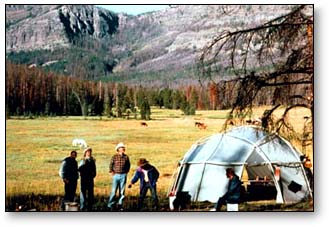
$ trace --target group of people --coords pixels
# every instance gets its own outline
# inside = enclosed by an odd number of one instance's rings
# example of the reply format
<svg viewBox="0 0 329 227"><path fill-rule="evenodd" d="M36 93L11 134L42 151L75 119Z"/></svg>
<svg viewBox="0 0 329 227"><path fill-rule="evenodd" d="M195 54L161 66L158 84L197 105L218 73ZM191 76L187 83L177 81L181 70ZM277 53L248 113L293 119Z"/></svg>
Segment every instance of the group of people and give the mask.
<svg viewBox="0 0 329 227"><path fill-rule="evenodd" d="M80 210L85 211L92 211L94 200L94 179L96 176L96 161L92 154L92 149L89 147L84 150L83 154L83 158L79 163L76 161L77 153L76 151L71 151L70 156L63 160L60 170L60 175L63 180L65 195L60 208L65 211L65 202L74 202L77 185L80 173ZM125 192L127 179L127 175L130 170L131 165L128 155L125 154L126 148L123 143L119 143L115 148L116 152L111 158L109 166L109 172L112 176L112 188L107 205L108 209L111 211L123 211L124 209L123 205L125 197ZM150 190L152 199L152 210L158 210L158 199L156 186L159 175L159 171L144 158L140 158L137 163L137 168L128 186L129 189L139 180L140 182L139 195L137 207L138 212L142 209L144 200L149 189ZM229 180L228 192L223 196L219 198L215 208L218 212L225 203L238 203L240 198L240 190L241 182L232 168L226 169L226 174ZM117 191L119 195L117 199Z"/></svg>
<svg viewBox="0 0 329 227"><path fill-rule="evenodd" d="M92 156L92 149L89 147L84 150L83 154L83 158L78 164L76 160L77 155L77 151L71 151L70 156L63 160L60 170L60 175L63 180L65 193L63 201L61 205L63 211L65 208L65 202L73 202L75 198L75 194L80 172L80 181L81 185L80 190L80 210L85 211L92 211L92 207L94 202L94 179L96 176L96 161ZM130 170L131 165L128 155L125 154L126 148L123 143L119 143L115 148L116 152L111 158L109 166L109 172L112 176L112 188L107 205L108 209L111 211L123 211L124 209L123 205L125 197L125 191L127 179L127 175ZM137 211L141 210L148 190L150 190L152 198L152 206L153 210L158 210L158 199L156 186L159 175L159 171L144 158L140 158L137 163L137 168L128 186L130 189L139 179L140 183L140 192L137 207ZM241 182L239 178L235 173L233 168L226 168L226 175L229 181L227 192L219 198L215 206L215 211L220 211L222 206L229 203L234 204L240 203L241 195ZM305 158L305 160L301 158L304 164L306 171L309 170L309 160ZM311 173L306 172L308 177L314 179ZM311 188L313 189L313 181L309 179ZM116 196L118 191L119 197Z"/></svg>
<svg viewBox="0 0 329 227"><path fill-rule="evenodd" d="M65 202L74 202L77 185L80 173L80 210L85 211L92 211L94 200L94 179L96 176L96 161L92 156L92 149L89 147L84 150L83 154L83 158L79 163L76 161L77 153L76 151L71 151L70 156L63 160L59 173L64 183L64 189L65 193L61 205L61 209L65 211ZM110 211L123 211L124 209L123 205L125 197L125 191L127 179L127 175L130 170L130 161L128 155L125 154L126 148L123 143L118 143L115 148L116 152L111 158L109 166L109 172L112 176L112 187L107 206ZM140 194L138 199L137 210L141 210L148 190L151 191L154 211L158 209L158 199L156 187L157 181L159 177L159 171L144 158L140 158L137 163L137 168L128 186L130 189L139 179L140 183ZM115 196L119 190L119 197Z"/></svg>
<svg viewBox="0 0 329 227"><path fill-rule="evenodd" d="M77 151L71 151L70 156L64 159L61 166L59 174L63 180L64 184L64 189L65 193L61 205L61 209L65 211L65 202L74 202L75 196L77 186L77 182L79 178L79 172L80 174L80 210L87 210L91 211L94 199L94 190L93 192L94 184L94 179L96 176L96 160L92 156L92 149L90 148L84 149L83 158L78 164L76 160L77 155Z"/></svg>

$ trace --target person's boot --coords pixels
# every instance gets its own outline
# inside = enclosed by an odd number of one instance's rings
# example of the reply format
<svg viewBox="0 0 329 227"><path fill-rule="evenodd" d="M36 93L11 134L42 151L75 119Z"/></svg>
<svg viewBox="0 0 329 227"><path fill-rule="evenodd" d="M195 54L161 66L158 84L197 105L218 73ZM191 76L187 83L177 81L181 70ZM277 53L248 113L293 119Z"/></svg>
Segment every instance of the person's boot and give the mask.
<svg viewBox="0 0 329 227"><path fill-rule="evenodd" d="M123 207L120 203L118 206L118 211L124 211Z"/></svg>
<svg viewBox="0 0 329 227"><path fill-rule="evenodd" d="M153 204L153 208L152 206L153 211L158 211L159 208L158 201L155 201Z"/></svg>
<svg viewBox="0 0 329 227"><path fill-rule="evenodd" d="M116 205L114 204L110 205L112 206L107 206L107 210L112 212L115 211L116 211Z"/></svg>

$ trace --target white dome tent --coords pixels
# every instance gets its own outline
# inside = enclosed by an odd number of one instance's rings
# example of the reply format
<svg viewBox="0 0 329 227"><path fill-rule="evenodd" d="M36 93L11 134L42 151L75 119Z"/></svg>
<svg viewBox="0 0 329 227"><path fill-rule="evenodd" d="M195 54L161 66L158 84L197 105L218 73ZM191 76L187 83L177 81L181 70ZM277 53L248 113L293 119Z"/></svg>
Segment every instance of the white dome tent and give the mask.
<svg viewBox="0 0 329 227"><path fill-rule="evenodd" d="M300 157L302 154L295 149L290 143L275 133L270 134L258 127L248 126L240 126L232 129L225 133L218 133L196 142L184 156L180 163L173 180L169 195L173 199L178 192L183 192L188 193L192 201L209 201L214 203L226 192L228 183L225 173L226 168L233 167L237 175L241 178L243 173L244 169L248 172L248 182L259 181L260 178L272 185L276 190L276 203L296 203L312 195L309 183L306 176Z"/></svg>

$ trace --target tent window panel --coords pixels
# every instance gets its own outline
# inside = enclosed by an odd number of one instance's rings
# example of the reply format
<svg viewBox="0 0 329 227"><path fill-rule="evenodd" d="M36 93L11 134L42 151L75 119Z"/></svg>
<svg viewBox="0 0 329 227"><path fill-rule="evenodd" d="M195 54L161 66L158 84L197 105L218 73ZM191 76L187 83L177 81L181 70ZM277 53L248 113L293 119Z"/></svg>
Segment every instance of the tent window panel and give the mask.
<svg viewBox="0 0 329 227"><path fill-rule="evenodd" d="M280 166L280 179L283 191L284 200L289 203L300 200L304 198L307 198L310 194L307 183L307 179L303 175L301 167L288 167Z"/></svg>
<svg viewBox="0 0 329 227"><path fill-rule="evenodd" d="M191 151L185 159L184 162L204 162L205 159L206 161L215 149L220 141L221 136L217 135L214 135L207 140L206 143L203 143L196 146L194 150Z"/></svg>
<svg viewBox="0 0 329 227"><path fill-rule="evenodd" d="M217 202L218 198L224 194L226 192L228 184L228 180L226 176L226 170L227 166L210 165L206 165L198 197L198 201L204 201Z"/></svg>
<svg viewBox="0 0 329 227"><path fill-rule="evenodd" d="M263 140L263 138L267 136L264 131L256 128L250 127L237 127L239 128L235 128L228 132L227 135L229 136L246 139L247 140L253 143L255 143L258 141Z"/></svg>
<svg viewBox="0 0 329 227"><path fill-rule="evenodd" d="M189 192L192 201L196 201L196 198L201 179L203 171L204 165L202 164L192 164L188 166L184 172L186 173L181 176L184 178L179 184L181 185L178 185L179 191Z"/></svg>
<svg viewBox="0 0 329 227"><path fill-rule="evenodd" d="M294 162L299 161L299 157L298 153L296 156L296 151L292 150L284 141L278 138L274 138L273 140L269 141L266 143L261 145L260 148L271 161L278 162Z"/></svg>
<svg viewBox="0 0 329 227"><path fill-rule="evenodd" d="M218 162L226 162L230 163L239 162L237 163L244 162L248 157L249 153L251 148L252 150L252 145L242 140L236 138L230 137L225 136L222 140L218 147L216 149L217 152L214 153L209 160L209 161Z"/></svg>

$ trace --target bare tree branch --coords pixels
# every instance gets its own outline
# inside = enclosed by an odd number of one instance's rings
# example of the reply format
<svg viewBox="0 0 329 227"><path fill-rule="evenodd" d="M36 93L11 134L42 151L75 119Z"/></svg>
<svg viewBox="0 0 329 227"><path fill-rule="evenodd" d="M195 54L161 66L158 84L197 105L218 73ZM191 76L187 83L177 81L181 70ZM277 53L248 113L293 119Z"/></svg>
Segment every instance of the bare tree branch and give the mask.
<svg viewBox="0 0 329 227"><path fill-rule="evenodd" d="M287 114L291 109L298 108L307 108L311 110L313 115L313 78L314 74L313 53L313 17L312 6L308 5L301 5L294 8L290 12L255 27L247 28L234 31L223 31L206 46L202 52L199 59L199 64L201 71L200 81L202 81L201 77L215 82L217 80L218 87L221 81L236 83L237 89L231 90L235 98L224 128L228 125L232 123L232 119L251 116L254 105L254 101L263 89L273 89L273 108L264 112L263 119L263 127L268 130L281 131L284 129L293 132L293 128L287 118ZM275 119L272 117L273 113L279 106L287 106L281 118ZM304 89L295 90L298 86ZM311 99L305 98L297 98L300 97L311 97Z"/></svg>

